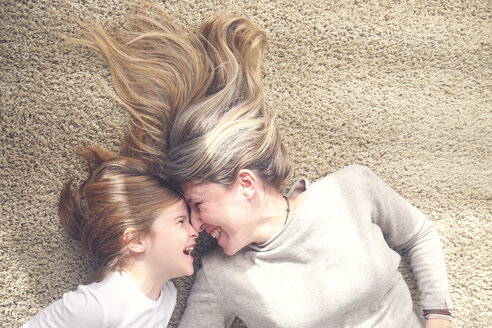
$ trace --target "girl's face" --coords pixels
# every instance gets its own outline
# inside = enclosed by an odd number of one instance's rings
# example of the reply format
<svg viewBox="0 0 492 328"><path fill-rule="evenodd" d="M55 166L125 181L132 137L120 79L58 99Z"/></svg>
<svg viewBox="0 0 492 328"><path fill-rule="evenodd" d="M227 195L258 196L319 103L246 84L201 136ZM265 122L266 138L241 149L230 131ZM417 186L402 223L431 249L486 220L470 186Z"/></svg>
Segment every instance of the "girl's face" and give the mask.
<svg viewBox="0 0 492 328"><path fill-rule="evenodd" d="M189 214L186 204L183 199L179 201L161 211L159 215L152 224L150 233L142 239L145 244L145 249L150 257L152 266L157 270L157 274L161 273L173 278L185 275L190 275L194 273L193 264L193 258L191 255L198 233L194 230L189 221Z"/></svg>
<svg viewBox="0 0 492 328"><path fill-rule="evenodd" d="M195 184L193 183L186 183L181 186L186 201L190 208L191 223L198 232L204 230L213 237L217 239L217 243L221 246L227 255L233 255L241 249L254 241L254 233L256 225L254 212L249 204L241 193L236 185L230 188L228 188L216 183L204 183Z"/></svg>

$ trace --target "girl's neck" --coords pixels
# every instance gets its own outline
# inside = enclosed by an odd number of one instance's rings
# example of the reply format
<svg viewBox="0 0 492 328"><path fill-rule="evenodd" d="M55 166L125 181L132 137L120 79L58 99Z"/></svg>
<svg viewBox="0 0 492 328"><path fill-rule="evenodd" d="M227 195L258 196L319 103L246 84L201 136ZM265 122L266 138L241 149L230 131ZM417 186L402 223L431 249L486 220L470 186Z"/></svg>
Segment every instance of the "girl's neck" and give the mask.
<svg viewBox="0 0 492 328"><path fill-rule="evenodd" d="M124 269L125 273L129 276L142 293L152 300L157 300L160 296L161 290L165 283L169 280L163 275L158 275L146 268L144 263L135 261L130 265L126 265Z"/></svg>

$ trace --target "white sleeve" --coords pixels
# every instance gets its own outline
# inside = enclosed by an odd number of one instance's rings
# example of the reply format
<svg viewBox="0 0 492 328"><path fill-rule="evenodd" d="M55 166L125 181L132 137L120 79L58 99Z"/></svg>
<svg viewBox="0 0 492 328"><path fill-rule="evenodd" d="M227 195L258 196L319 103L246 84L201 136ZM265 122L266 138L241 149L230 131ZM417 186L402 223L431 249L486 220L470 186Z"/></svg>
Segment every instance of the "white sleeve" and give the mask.
<svg viewBox="0 0 492 328"><path fill-rule="evenodd" d="M372 221L379 226L389 246L407 257L409 261L421 294L420 299L424 309L451 309L451 302L448 291L446 269L443 254L438 236L431 223L422 212L410 204L369 169L365 167L360 167L366 195L372 202Z"/></svg>
<svg viewBox="0 0 492 328"><path fill-rule="evenodd" d="M235 314L228 312L221 303L210 285L202 268L197 273L190 295L187 301L187 306L182 318L178 326L180 328L195 328L200 327L207 328L211 327L218 328L222 327L229 328L235 318Z"/></svg>
<svg viewBox="0 0 492 328"><path fill-rule="evenodd" d="M107 313L105 304L99 296L96 291L89 289L85 286L81 285L74 291L65 293L62 297L39 312L30 320L21 327L24 328L42 328L46 327L55 328L62 328L66 327L77 328L106 327L106 322L105 313Z"/></svg>

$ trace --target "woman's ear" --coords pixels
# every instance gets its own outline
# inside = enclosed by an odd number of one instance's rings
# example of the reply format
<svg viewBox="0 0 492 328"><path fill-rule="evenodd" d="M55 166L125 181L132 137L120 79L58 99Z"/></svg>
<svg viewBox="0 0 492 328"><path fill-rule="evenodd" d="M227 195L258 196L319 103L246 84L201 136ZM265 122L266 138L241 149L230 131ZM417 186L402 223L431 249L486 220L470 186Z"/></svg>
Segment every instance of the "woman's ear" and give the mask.
<svg viewBox="0 0 492 328"><path fill-rule="evenodd" d="M253 197L256 192L256 190L258 186L258 176L253 171L246 169L242 169L238 172L237 179L237 183L240 193L249 198Z"/></svg>
<svg viewBox="0 0 492 328"><path fill-rule="evenodd" d="M145 247L142 241L141 234L137 233L137 231L133 228L127 228L124 233L123 238L125 244L129 251L136 253L142 253L145 251Z"/></svg>

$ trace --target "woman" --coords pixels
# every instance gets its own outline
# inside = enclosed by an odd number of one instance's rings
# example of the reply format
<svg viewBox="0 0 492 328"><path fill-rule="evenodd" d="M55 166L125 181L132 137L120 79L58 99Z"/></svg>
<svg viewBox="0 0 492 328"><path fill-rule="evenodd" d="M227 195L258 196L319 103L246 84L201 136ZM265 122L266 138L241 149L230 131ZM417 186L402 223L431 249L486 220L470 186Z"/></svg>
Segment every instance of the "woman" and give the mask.
<svg viewBox="0 0 492 328"><path fill-rule="evenodd" d="M249 327L422 327L421 319L414 312L409 291L398 269L401 253L406 253L420 289L426 327L450 327L450 301L447 288L445 265L437 234L422 213L410 205L366 167L350 166L312 184L302 179L294 184L286 196L279 191L290 170L287 153L278 133L272 113L265 105L260 68L266 41L265 33L244 18L229 13L213 17L204 22L197 33L178 31L168 17L158 10L157 16L140 17L130 36L113 38L100 28L93 30L91 40L84 43L100 52L108 62L119 99L132 113L134 121L128 150L159 166L160 171L180 186L191 209L191 222L195 229L212 235L220 246L202 258L203 266L197 274L180 327L228 327L236 315Z"/></svg>
<svg viewBox="0 0 492 328"><path fill-rule="evenodd" d="M193 274L193 259L191 255L197 233L189 223L188 209L181 196L162 179L150 173L148 168L140 160L115 155L101 148L81 148L89 164L90 175L73 196L70 182L66 184L61 194L59 212L62 225L72 238L80 242L83 251L95 258L100 266L89 285L79 285L76 291L65 293L62 298L41 311L22 327L35 327L162 327L168 324L176 302L176 289L170 279Z"/></svg>

